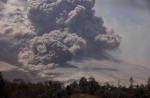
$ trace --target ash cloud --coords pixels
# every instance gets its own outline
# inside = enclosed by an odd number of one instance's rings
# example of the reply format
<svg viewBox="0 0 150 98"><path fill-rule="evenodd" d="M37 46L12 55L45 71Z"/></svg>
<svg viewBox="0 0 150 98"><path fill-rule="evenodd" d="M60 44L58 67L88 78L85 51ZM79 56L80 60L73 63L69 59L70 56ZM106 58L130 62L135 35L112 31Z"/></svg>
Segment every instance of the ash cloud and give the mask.
<svg viewBox="0 0 150 98"><path fill-rule="evenodd" d="M0 54L4 53L5 57L4 58L1 54L0 57L1 58L9 59L7 54L3 51L6 49L10 49L15 52L15 58L16 56L16 61L23 64L23 67L27 67L30 69L36 69L40 70L41 66L45 67L49 67L53 64L60 64L67 61L71 60L77 56L85 53L92 54L96 52L94 51L99 51L100 55L104 54L103 50L113 50L118 48L120 44L120 40L121 40L120 36L111 30L109 32L108 28L103 25L103 18L95 16L95 11L93 8L95 4L95 0L27 0L8 0L6 3L2 13L4 17L2 19L0 25L0 44L0 50L2 50ZM14 57L11 54L10 57Z"/></svg>

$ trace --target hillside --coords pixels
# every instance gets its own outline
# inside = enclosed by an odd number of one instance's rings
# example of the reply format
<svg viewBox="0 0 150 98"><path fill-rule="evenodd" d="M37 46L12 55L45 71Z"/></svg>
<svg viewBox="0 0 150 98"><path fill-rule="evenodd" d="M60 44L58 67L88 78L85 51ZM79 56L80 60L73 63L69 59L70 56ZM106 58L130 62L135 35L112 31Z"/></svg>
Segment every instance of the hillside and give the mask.
<svg viewBox="0 0 150 98"><path fill-rule="evenodd" d="M51 78L55 80L62 81L66 83L69 83L75 81L73 80L78 80L83 76L87 77L93 76L99 83L103 84L107 82L111 83L109 84L117 85L118 81L121 83L119 84L128 86L129 84L129 79L131 76L135 80L135 84L145 84L150 74L150 69L141 65L130 64L126 62L114 60L98 60L87 58L83 58L85 59L76 60L68 62L65 64L52 70L44 70L39 72L40 75L46 77L46 79L50 79Z"/></svg>
<svg viewBox="0 0 150 98"><path fill-rule="evenodd" d="M29 81L33 81L35 82L45 80L53 80L60 81L66 84L72 83L74 80L78 80L83 76L88 78L88 77L92 76L101 84L108 82L113 85L117 85L119 81L121 85L125 85L128 86L129 84L129 79L131 76L135 80L135 84L143 84L147 83L147 80L150 75L150 69L141 65L130 64L126 62L121 61L109 60L98 60L87 58L83 58L85 59L75 60L71 61L52 69L47 69L35 71L35 70L30 71L25 69L16 67L15 65L11 65L7 63L3 62L0 62L0 71L2 71L4 75L5 78L9 80L15 78L22 78Z"/></svg>
<svg viewBox="0 0 150 98"><path fill-rule="evenodd" d="M34 80L33 76L29 73L27 73L29 72L25 70L14 65L9 64L5 62L0 61L0 70L3 74L4 78L10 81L13 81L13 79L20 78L26 80L24 81L28 81L32 82Z"/></svg>

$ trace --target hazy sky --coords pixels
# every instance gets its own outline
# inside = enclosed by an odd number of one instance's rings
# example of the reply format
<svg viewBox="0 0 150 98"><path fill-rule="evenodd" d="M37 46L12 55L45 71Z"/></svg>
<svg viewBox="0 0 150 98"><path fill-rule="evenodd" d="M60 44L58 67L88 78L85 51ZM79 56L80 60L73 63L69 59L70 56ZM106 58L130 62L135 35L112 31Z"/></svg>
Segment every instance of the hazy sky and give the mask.
<svg viewBox="0 0 150 98"><path fill-rule="evenodd" d="M120 48L120 52L118 53L114 53L115 55L116 56L124 60L126 60L132 63L147 65L149 62L150 64L150 18L149 20L150 14L150 0L97 0L96 3L95 10L96 8L96 14L103 17L106 26L107 25L110 27L114 28L115 31L120 34L122 38L122 42Z"/></svg>

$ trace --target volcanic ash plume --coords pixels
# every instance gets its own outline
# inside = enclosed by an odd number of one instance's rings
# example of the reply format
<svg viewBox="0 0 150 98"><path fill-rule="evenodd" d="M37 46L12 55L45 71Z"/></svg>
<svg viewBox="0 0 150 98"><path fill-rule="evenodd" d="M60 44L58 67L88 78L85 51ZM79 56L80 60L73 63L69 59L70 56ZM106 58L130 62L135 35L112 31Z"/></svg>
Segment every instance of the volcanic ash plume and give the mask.
<svg viewBox="0 0 150 98"><path fill-rule="evenodd" d="M50 63L60 63L58 64L65 62L69 60L78 52L85 48L86 48L86 41L80 37L78 37L78 35L74 33L70 33L66 31L67 32L62 32L58 30L55 30L49 33L46 33L41 36L34 37L34 38L30 40L29 48L21 52L20 53L19 58L23 61L27 61L27 63L37 65L41 63L42 64L46 65Z"/></svg>
<svg viewBox="0 0 150 98"><path fill-rule="evenodd" d="M8 49L8 48L15 52L16 58L18 62L22 63L24 67L28 67L30 70L30 67L38 69L45 66L49 67L52 64L60 64L67 61L71 60L77 56L85 53L89 53L91 54L95 52L95 50L100 52L102 56L103 50L110 49L115 49L119 47L120 42L121 38L117 34L112 31L108 31L106 27L103 25L103 21L101 17L97 17L93 14L95 14L95 10L93 8L96 0L27 0L29 1L23 0L8 0L7 2L3 3L5 7L3 7L2 15L2 19L0 21L0 43L2 43L0 47L1 52L0 53L4 53L5 48ZM6 54L5 57L1 56L0 55L0 59L11 57L13 56Z"/></svg>

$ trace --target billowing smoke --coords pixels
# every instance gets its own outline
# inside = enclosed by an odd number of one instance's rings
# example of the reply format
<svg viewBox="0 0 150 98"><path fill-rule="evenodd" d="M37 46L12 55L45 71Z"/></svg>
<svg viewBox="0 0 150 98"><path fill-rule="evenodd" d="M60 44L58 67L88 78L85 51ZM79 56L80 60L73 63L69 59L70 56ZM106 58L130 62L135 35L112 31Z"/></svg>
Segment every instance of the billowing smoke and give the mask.
<svg viewBox="0 0 150 98"><path fill-rule="evenodd" d="M61 63L65 62L69 60L73 57L73 54L75 54L85 48L86 48L86 41L80 37L79 38L77 34L73 33L72 34L66 31L67 32L62 32L58 30L55 30L49 33L46 33L39 37L34 37L34 38L30 40L29 49L27 49L24 51L20 53L20 57L19 58L24 61L28 61L26 62L32 64L36 65L41 64L39 63L46 65L50 63Z"/></svg>
<svg viewBox="0 0 150 98"><path fill-rule="evenodd" d="M18 63L22 63L24 67L34 67L36 68L43 65L48 67L52 64L60 64L67 61L71 60L77 56L87 53L92 54L98 51L102 56L105 50L110 50L115 49L119 47L121 38L115 33L111 29L110 31L103 25L103 21L101 17L95 16L95 11L93 8L96 0L27 0L9 0L2 4L5 6L2 12L2 17L0 25L0 51L0 59L4 60L10 59L15 57ZM9 55L4 53L8 51L13 51Z"/></svg>

